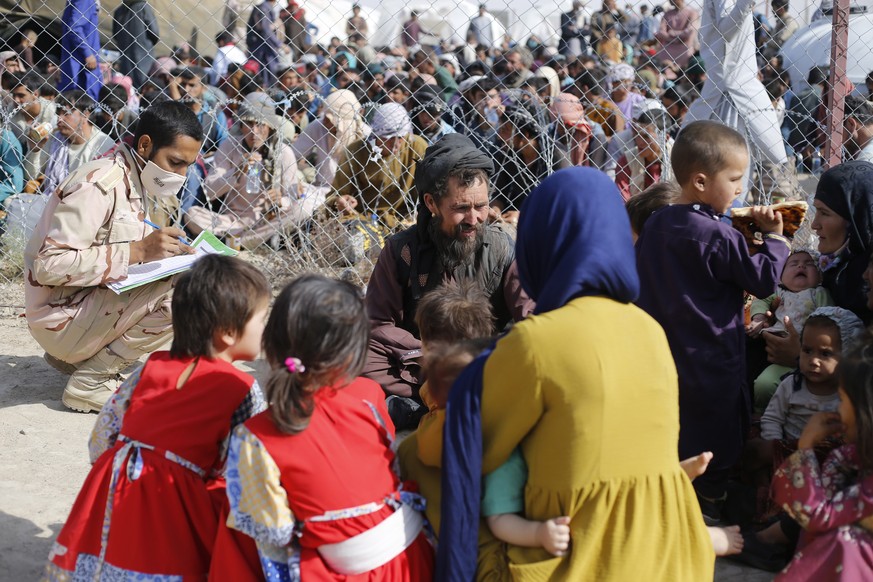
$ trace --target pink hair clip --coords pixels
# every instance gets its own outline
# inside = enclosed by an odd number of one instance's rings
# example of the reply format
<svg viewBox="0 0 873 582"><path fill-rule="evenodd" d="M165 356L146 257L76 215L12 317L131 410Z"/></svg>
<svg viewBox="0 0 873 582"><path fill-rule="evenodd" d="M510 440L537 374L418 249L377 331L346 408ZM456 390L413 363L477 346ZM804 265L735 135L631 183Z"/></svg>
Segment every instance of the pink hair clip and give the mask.
<svg viewBox="0 0 873 582"><path fill-rule="evenodd" d="M306 368L303 364L300 359L294 357L290 357L285 359L285 365L291 374L299 373L303 374L306 370Z"/></svg>

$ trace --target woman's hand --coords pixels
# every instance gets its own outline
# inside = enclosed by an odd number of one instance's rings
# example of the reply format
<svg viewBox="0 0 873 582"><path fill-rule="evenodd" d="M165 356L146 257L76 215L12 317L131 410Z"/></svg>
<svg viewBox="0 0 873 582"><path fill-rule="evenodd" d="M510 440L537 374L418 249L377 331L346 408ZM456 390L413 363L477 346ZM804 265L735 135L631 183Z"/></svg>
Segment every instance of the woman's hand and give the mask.
<svg viewBox="0 0 873 582"><path fill-rule="evenodd" d="M840 434L845 428L838 413L830 412L820 412L813 415L808 422L805 427L798 442L798 449L812 449L827 438Z"/></svg>
<svg viewBox="0 0 873 582"><path fill-rule="evenodd" d="M784 320L787 336L782 336L766 332L761 334L765 341L766 345L766 352L770 363L788 367L795 367L800 354L800 336L787 315Z"/></svg>

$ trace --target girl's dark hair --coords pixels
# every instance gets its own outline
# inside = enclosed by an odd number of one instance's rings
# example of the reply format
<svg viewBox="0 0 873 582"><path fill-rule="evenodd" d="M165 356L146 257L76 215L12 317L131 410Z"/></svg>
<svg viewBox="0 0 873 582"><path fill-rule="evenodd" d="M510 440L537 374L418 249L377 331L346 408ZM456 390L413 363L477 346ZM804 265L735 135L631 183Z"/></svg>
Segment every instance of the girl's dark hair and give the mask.
<svg viewBox="0 0 873 582"><path fill-rule="evenodd" d="M252 265L237 258L218 255L206 255L195 263L193 267L177 281L172 298L172 316L174 336L170 352L172 357L207 357L212 355L214 334L219 331L240 335L256 310L266 304L270 297L269 283L261 271Z"/></svg>
<svg viewBox="0 0 873 582"><path fill-rule="evenodd" d="M359 375L366 361L370 327L364 303L357 288L348 283L309 273L298 278L285 287L276 300L265 329L263 343L266 359L274 369L265 387L266 396L271 405L272 417L278 429L284 433L295 434L306 429L314 408L313 396L319 388L327 386L338 388ZM286 364L287 358L298 358L305 368L303 372L290 370Z"/></svg>
<svg viewBox="0 0 873 582"><path fill-rule="evenodd" d="M151 106L140 114L134 133L134 144L138 144L141 137L147 135L151 138L153 146L153 152L173 144L177 137L184 135L190 137L196 141L202 142L204 138L202 127L195 113L185 104L175 101L162 101Z"/></svg>
<svg viewBox="0 0 873 582"><path fill-rule="evenodd" d="M842 388L854 409L855 422L857 433L856 444L861 474L866 476L873 474L873 336L868 332L861 341L859 346L841 359L839 367Z"/></svg>

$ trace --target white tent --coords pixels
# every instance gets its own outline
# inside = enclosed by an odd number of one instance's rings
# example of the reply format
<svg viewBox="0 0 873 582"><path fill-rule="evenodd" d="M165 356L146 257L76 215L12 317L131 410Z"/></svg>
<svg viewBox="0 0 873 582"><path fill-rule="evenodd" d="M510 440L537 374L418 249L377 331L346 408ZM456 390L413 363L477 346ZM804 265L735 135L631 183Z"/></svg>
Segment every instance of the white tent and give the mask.
<svg viewBox="0 0 873 582"><path fill-rule="evenodd" d="M536 35L540 41L550 46L557 46L560 36L560 14L572 8L569 0L565 2L526 0L505 0L503 3L492 2L488 5L506 24L511 37L516 42L523 43L532 35ZM595 7L593 2L587 5L587 9L590 13L599 8L599 1Z"/></svg>
<svg viewBox="0 0 873 582"><path fill-rule="evenodd" d="M338 37L342 43L347 43L346 25L347 21L352 15L352 5L355 3L350 0L309 0L297 1L304 9L307 23L313 25L317 30L314 34L314 40L319 44L327 45L332 37ZM381 13L380 9L361 5L361 15L367 22L371 40L377 29ZM287 0L280 0L278 4L282 6L287 5Z"/></svg>
<svg viewBox="0 0 873 582"><path fill-rule="evenodd" d="M426 39L435 44L438 38L448 39L450 43L458 45L464 43L470 20L478 14L478 3L462 0L437 0L426 3L410 3L403 0L366 0L362 4L362 12L369 1L378 5L381 15L377 28L371 35L371 43L375 46L397 46L401 44L402 24L408 20L411 10L417 11L423 30L434 34L437 39ZM504 31L503 26L495 20L495 39L501 38Z"/></svg>
<svg viewBox="0 0 873 582"><path fill-rule="evenodd" d="M832 23L828 17L816 21L796 33L783 47L784 67L790 75L793 88L798 89L805 86L809 70L815 66L829 67ZM848 45L847 72L849 80L857 86L863 84L867 74L873 70L873 19L873 15L862 14L850 16Z"/></svg>

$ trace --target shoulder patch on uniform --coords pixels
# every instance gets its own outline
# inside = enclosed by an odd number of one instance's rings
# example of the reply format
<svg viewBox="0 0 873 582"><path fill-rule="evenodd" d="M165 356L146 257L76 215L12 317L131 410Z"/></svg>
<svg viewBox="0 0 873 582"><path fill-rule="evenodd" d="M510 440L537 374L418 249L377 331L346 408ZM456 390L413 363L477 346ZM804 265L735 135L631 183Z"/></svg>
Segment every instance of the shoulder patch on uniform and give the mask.
<svg viewBox="0 0 873 582"><path fill-rule="evenodd" d="M94 183L104 194L108 194L113 191L117 184L123 180L124 176L124 169L117 163L113 163L103 176Z"/></svg>

